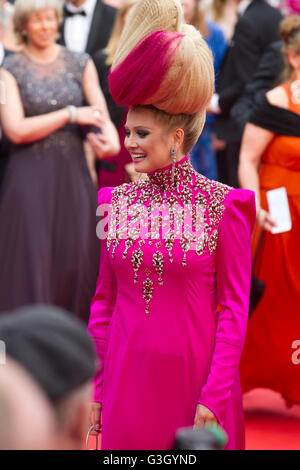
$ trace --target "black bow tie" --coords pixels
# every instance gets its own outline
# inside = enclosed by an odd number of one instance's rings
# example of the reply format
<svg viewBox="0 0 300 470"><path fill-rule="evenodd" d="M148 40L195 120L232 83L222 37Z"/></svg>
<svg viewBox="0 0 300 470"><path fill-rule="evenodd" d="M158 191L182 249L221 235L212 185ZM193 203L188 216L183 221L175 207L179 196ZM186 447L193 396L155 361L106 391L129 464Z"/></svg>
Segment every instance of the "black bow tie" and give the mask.
<svg viewBox="0 0 300 470"><path fill-rule="evenodd" d="M87 13L83 10L81 10L73 12L69 10L66 8L64 8L64 13L65 17L73 17L77 15L86 16L87 16Z"/></svg>

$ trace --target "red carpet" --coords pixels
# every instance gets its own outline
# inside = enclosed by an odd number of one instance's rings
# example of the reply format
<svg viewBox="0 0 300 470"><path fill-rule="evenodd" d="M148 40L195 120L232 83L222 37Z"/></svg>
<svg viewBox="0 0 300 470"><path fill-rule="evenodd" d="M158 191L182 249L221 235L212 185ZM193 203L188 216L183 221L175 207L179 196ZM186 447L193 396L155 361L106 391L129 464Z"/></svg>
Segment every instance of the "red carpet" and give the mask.
<svg viewBox="0 0 300 470"><path fill-rule="evenodd" d="M293 406L291 409L286 408L285 403L279 394L265 389L258 389L244 395L244 404L246 423L246 450L300 450L300 405Z"/></svg>
<svg viewBox="0 0 300 470"><path fill-rule="evenodd" d="M244 403L246 426L246 450L300 450L300 405L287 409L284 401L279 394L265 389L258 389L244 395ZM95 449L95 438L90 437L88 449Z"/></svg>

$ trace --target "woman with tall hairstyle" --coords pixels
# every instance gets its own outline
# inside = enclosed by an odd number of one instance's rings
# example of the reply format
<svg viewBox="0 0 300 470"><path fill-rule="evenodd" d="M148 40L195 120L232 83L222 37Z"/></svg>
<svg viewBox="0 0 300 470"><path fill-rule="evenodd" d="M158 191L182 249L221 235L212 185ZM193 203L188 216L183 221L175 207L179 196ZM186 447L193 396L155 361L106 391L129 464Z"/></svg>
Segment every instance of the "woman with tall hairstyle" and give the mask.
<svg viewBox="0 0 300 470"><path fill-rule="evenodd" d="M241 379L244 393L258 387L269 388L282 394L288 406L300 402L299 333L300 275L300 161L299 157L300 149L300 16L295 15L286 18L281 22L280 31L283 43L283 54L286 64L282 84L272 89L260 98L245 129L240 156L239 175L241 186L255 191L257 210L257 236L254 241L257 251L255 266L255 274L265 285L264 293L249 322L246 343L241 362ZM270 214L267 199L268 191L285 187L291 219L291 229L278 233L272 233L276 228L275 223ZM260 229L264 232L262 242L258 244Z"/></svg>
<svg viewBox="0 0 300 470"><path fill-rule="evenodd" d="M118 106L114 101L109 91L108 78L110 68L111 68L120 38L122 32L133 6L137 3L138 0L125 0L122 4L116 16L114 25L110 39L105 49L98 51L93 57L94 62L98 73L99 80L107 105L111 118L116 128L118 129L121 149L119 153L112 158L102 159L97 162L98 174L98 183L99 187L112 186L118 186L126 181L126 166L131 160L130 156L124 146L124 126L126 119L128 108L123 106Z"/></svg>
<svg viewBox="0 0 300 470"><path fill-rule="evenodd" d="M15 4L14 26L23 50L6 58L1 71L1 79L7 94L1 105L1 124L6 135L12 144L4 182L1 188L0 201L1 228L0 233L0 311L6 311L25 304L48 303L63 307L86 321L89 313L90 302L94 291L98 265L96 227L97 194L86 163L83 145L85 125L90 132L86 132L89 139L99 139L107 152L116 153L119 148L117 132L109 118L94 66L88 55L74 53L56 44L58 29L62 13L60 0L17 0ZM95 135L101 127L101 134Z"/></svg>
<svg viewBox="0 0 300 470"><path fill-rule="evenodd" d="M194 27L184 24L179 0L139 0L122 34L109 79L111 93L118 104L130 106L125 128L126 136L125 143L138 173L147 173L147 179L113 188L102 188L99 193L99 202L103 215L110 212L107 232L106 216L98 228L102 241L100 268L96 292L92 303L89 330L95 342L100 365L96 375L92 421L98 432L102 412L102 449L172 449L177 428L188 426L203 426L209 423L222 426L228 434L227 449L244 449L244 432L243 411L238 369L247 324L251 270L250 236L255 219L255 200L252 191L234 189L208 179L193 170L188 154L198 138L204 125L206 110L214 90L214 75L212 55L201 35Z"/></svg>

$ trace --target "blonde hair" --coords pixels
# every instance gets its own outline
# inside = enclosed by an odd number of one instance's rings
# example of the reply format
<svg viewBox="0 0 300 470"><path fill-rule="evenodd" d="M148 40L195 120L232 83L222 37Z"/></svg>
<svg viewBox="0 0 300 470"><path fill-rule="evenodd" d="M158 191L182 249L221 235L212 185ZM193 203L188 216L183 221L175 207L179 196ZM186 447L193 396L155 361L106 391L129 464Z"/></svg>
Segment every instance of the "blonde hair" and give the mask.
<svg viewBox="0 0 300 470"><path fill-rule="evenodd" d="M111 36L107 45L103 52L107 55L107 57L105 62L107 66L111 66L117 49L118 45L124 26L124 20L126 15L131 8L136 4L138 0L125 0L118 12L115 21Z"/></svg>
<svg viewBox="0 0 300 470"><path fill-rule="evenodd" d="M155 0L139 0L133 8L130 20L125 27L121 35L115 56L113 61L112 68L114 68L123 61L126 57L141 40L149 34L155 31L161 30L168 31L179 32L179 28L183 21L183 13L180 0L165 0L161 1Z"/></svg>
<svg viewBox="0 0 300 470"><path fill-rule="evenodd" d="M283 46L282 51L284 56L285 64L285 68L282 77L282 81L292 81L294 73L294 69L289 62L288 57L288 52L294 52L295 54L300 55L300 15L292 15L282 20L280 24L280 35L283 42Z"/></svg>
<svg viewBox="0 0 300 470"><path fill-rule="evenodd" d="M45 9L54 9L56 13L58 24L60 24L62 20L62 0L16 0L14 7L15 7L13 19L15 33L17 37L19 43L25 43L26 39L23 32L26 27L29 17L32 12L36 12Z"/></svg>
<svg viewBox="0 0 300 470"><path fill-rule="evenodd" d="M183 24L183 13L181 5L178 0L140 0L135 7L132 15L122 34L120 41L112 66L112 71L125 59L135 46L141 42L146 36L158 30L177 32L183 35L182 41L177 48L174 56L174 60L157 92L140 104L147 105L152 105L159 109L171 114L194 114L201 111L203 116L214 92L214 70L212 53L202 36L192 25Z"/></svg>
<svg viewBox="0 0 300 470"><path fill-rule="evenodd" d="M183 114L183 113L174 115L170 114L158 109L151 105L137 105L130 108L131 111L137 110L141 108L149 110L153 115L155 121L165 127L167 132L171 132L177 129L182 129L184 132L183 153L187 154L191 151L193 147L196 143L202 131L205 121L205 112L200 112L193 114Z"/></svg>

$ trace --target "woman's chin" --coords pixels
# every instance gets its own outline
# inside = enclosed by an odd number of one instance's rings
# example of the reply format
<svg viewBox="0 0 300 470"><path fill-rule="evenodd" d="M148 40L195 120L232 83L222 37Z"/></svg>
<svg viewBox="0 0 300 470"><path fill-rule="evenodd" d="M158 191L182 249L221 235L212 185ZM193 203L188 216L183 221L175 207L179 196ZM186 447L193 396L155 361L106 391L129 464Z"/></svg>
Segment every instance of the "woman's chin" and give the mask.
<svg viewBox="0 0 300 470"><path fill-rule="evenodd" d="M139 173L147 173L149 171L148 168L147 162L143 161L139 161L141 162L134 162L134 167L136 172Z"/></svg>

